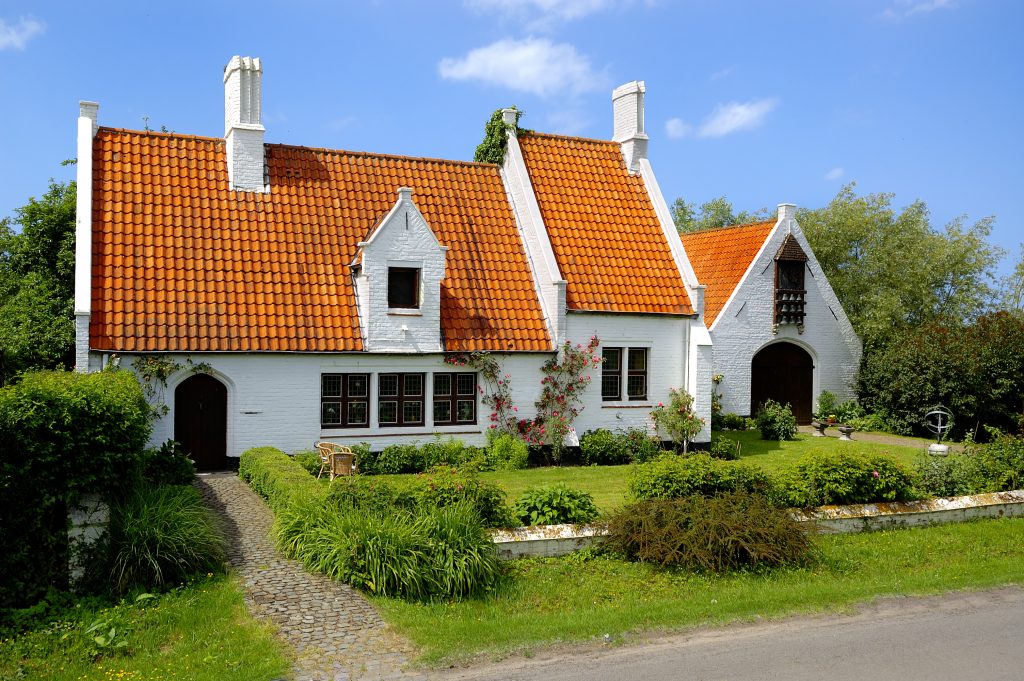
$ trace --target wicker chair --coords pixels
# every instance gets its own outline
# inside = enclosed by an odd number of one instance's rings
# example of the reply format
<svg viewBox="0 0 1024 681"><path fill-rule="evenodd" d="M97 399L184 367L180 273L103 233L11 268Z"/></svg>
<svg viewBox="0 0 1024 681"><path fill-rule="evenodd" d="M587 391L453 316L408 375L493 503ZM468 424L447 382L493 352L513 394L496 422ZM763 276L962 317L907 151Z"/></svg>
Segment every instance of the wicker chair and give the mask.
<svg viewBox="0 0 1024 681"><path fill-rule="evenodd" d="M355 463L355 456L350 448L331 442L321 441L314 444L321 458L321 467L317 476L318 480L326 471L332 481L339 476L347 476L353 474Z"/></svg>

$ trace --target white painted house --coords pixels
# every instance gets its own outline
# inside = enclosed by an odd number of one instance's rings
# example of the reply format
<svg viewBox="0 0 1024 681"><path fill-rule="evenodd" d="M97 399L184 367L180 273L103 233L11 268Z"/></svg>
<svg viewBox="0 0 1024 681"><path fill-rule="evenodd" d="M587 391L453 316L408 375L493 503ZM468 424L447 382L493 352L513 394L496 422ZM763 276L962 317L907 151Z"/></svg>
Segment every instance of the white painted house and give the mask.
<svg viewBox="0 0 1024 681"><path fill-rule="evenodd" d="M98 127L98 104L82 102L78 124L78 210L75 308L78 370L98 370L117 356L125 367L145 356L204 362L209 372L176 371L163 390L168 412L155 426L154 443L174 437L205 468L216 468L251 446L270 445L294 452L322 439L347 443L370 442L375 449L397 442L424 441L441 432L481 444L490 421L481 404L481 381L475 372L443 362L449 352L489 351L501 360L521 415L529 418L540 391L541 367L562 342L584 343L597 334L605 361L588 390L575 429L649 427L648 412L675 387L695 394L697 411L709 422L713 348L702 314L705 295L676 231L646 154L643 82L628 83L613 92L614 135L610 141L511 132L503 166L265 143L261 113L262 65L258 59L234 57L225 69L225 131L221 138ZM710 440L706 427L697 442Z"/></svg>
<svg viewBox="0 0 1024 681"><path fill-rule="evenodd" d="M723 377L718 389L722 397L723 411L746 415L755 414L758 406L768 398L791 404L799 423L809 423L819 393L828 389L844 400L853 398L853 384L863 348L795 218L795 205L780 203L776 221L711 230L682 235L681 239L699 280L706 285L705 317L714 347L714 372Z"/></svg>

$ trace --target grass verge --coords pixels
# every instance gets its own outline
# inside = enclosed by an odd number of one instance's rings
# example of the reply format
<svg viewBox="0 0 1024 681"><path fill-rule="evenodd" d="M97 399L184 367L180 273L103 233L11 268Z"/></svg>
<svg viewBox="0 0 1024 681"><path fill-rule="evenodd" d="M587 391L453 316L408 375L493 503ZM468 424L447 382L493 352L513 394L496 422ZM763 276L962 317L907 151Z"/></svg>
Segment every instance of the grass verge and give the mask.
<svg viewBox="0 0 1024 681"><path fill-rule="evenodd" d="M104 608L80 605L68 611L66 618L14 638L0 641L0 678L69 681L113 680L148 681L177 679L199 681L258 681L283 677L291 665L282 644L273 637L269 628L252 620L246 612L240 588L231 577L213 577L198 583L191 583L155 597Z"/></svg>
<svg viewBox="0 0 1024 681"><path fill-rule="evenodd" d="M373 599L386 620L421 647L423 664L435 665L459 663L482 657L496 658L561 643L601 640L606 633L615 640L700 626L821 611L840 611L858 602L889 595L921 595L968 588L983 588L1024 582L1024 519L1000 519L909 530L817 537L818 558L812 566L758 573L744 572L722 576L656 568L649 565L581 554L561 558L514 561L507 566L509 577L489 597L450 603L414 604L388 599Z"/></svg>

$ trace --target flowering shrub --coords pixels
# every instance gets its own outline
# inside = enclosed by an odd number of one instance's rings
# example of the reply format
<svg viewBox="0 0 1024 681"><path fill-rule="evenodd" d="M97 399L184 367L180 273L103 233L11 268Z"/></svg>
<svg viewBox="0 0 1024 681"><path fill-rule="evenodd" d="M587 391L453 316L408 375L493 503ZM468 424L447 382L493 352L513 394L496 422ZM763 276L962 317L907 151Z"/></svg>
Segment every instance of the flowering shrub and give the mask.
<svg viewBox="0 0 1024 681"><path fill-rule="evenodd" d="M491 408L490 421L490 429L499 432L518 436L519 432L517 409L512 400L511 393L511 375L503 372L500 362L492 355L484 350L470 353L454 353L446 356L444 362L453 366L467 366L478 371L483 381L489 387L486 392L482 386L478 388L482 395L481 402Z"/></svg>
<svg viewBox="0 0 1024 681"><path fill-rule="evenodd" d="M542 366L541 396L535 404L537 411L536 421L542 443L551 444L554 461L560 461L564 440L573 422L582 409L581 402L582 395L592 379L589 370L599 367L603 360L597 352L600 341L595 334L587 345L564 343L557 356L550 359Z"/></svg>
<svg viewBox="0 0 1024 681"><path fill-rule="evenodd" d="M915 477L910 470L895 460L885 455L869 455L846 452L824 452L805 456L790 467L781 471L777 479L777 500L780 505L795 507L805 507L829 504L849 504L911 500L917 496L914 490Z"/></svg>
<svg viewBox="0 0 1024 681"><path fill-rule="evenodd" d="M659 403L651 413L651 417L659 431L664 431L674 443L677 449L687 452L689 442L700 432L704 425L704 419L697 416L693 409L694 398L684 390L672 388L670 392L670 404L666 407L663 403Z"/></svg>

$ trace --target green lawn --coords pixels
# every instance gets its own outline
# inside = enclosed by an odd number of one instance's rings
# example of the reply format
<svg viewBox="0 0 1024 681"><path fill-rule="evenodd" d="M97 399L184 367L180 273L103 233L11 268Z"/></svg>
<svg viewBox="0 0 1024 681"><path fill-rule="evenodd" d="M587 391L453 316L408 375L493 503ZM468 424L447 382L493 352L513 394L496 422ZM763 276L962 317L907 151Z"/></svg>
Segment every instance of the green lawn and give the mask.
<svg viewBox="0 0 1024 681"><path fill-rule="evenodd" d="M568 467L548 467L514 471L485 472L480 475L483 479L497 484L505 490L510 502L515 500L526 488L562 482L591 493L598 508L604 511L623 505L630 465L622 466ZM907 438L908 446L878 444L864 441L841 442L834 438L818 438L802 434L792 441L778 442L761 440L758 431L735 432L731 431L726 433L715 433L714 437L727 437L740 443L742 460L759 466L768 471L775 471L794 462L806 454L839 449L872 454L885 453L902 462L909 465L924 446L923 442Z"/></svg>
<svg viewBox="0 0 1024 681"><path fill-rule="evenodd" d="M0 679L27 679L63 681L117 680L150 681L174 679L200 681L266 681L283 677L291 666L286 651L267 626L255 622L246 612L241 590L233 578L214 577L199 583L179 588L156 598L105 608L78 607L68 612L66 619L13 638L0 641ZM109 634L111 627L116 631L109 645L98 645L92 637ZM104 623L92 633L85 631L97 623Z"/></svg>
<svg viewBox="0 0 1024 681"><path fill-rule="evenodd" d="M852 604L878 596L927 594L967 588L981 588L1024 583L1024 518L945 525L919 529L818 537L819 558L811 567L717 576L656 568L650 565L584 555L515 561L506 566L510 577L490 596L465 602L418 604L380 598L372 599L388 621L422 648L422 662L431 665L449 664L484 657L495 658L563 642L601 641L606 633L616 642L650 634L756 618L775 618L800 613L844 610Z"/></svg>

